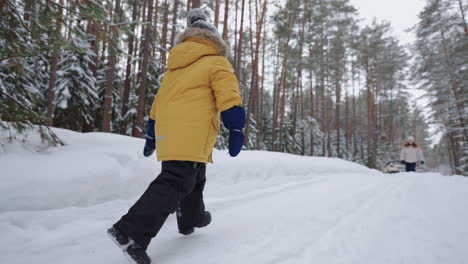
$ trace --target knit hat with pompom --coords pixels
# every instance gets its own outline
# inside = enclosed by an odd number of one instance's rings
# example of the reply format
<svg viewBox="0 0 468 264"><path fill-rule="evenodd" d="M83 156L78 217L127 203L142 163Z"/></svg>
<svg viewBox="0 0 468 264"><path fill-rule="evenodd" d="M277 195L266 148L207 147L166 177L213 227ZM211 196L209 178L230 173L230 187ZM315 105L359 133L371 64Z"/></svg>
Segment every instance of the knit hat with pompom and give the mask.
<svg viewBox="0 0 468 264"><path fill-rule="evenodd" d="M208 30L216 34L218 34L218 32L216 28L210 23L208 21L206 13L200 8L193 8L188 14L188 26L191 27L195 27Z"/></svg>

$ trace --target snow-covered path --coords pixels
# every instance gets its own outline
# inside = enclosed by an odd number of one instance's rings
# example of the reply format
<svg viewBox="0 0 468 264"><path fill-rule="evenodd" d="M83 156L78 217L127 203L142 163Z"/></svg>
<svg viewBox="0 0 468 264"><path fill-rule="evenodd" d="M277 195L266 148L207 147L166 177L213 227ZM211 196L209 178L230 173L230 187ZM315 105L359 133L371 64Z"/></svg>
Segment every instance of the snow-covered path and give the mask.
<svg viewBox="0 0 468 264"><path fill-rule="evenodd" d="M206 204L213 215L213 224L186 237L177 234L175 217L171 216L161 232L150 245L148 252L154 263L234 263L411 263L468 263L468 210L468 179L463 177L446 177L432 173L387 175L347 162L335 159L307 158L268 152L246 152L238 159L226 158L224 152L215 152L219 162L207 168ZM2 190L9 203L18 201L18 206L0 207L0 263L90 263L126 263L126 259L105 235L105 229L121 216L150 181L158 169L154 162L131 153L141 150L133 139L129 139L128 146L112 153L120 165L128 167L141 163L137 171L146 172L138 181L126 174L119 174L120 184L127 187L131 181L136 184L135 190L118 194L104 188L107 179L103 175L105 171L98 170L91 188L89 182L72 177L61 190L45 187L48 181L56 183L59 176L49 176L63 169L50 169L48 176L43 175L43 186L31 185L29 181L14 180L12 176L2 176L2 181L14 186L14 191L2 185ZM79 155L77 148L42 154L42 163L53 162L55 155ZM12 155L0 156L0 166L9 165L13 170ZM88 190L94 188L98 190L82 193L83 197L74 199L67 197L67 192L76 195L76 190ZM104 144L96 149L110 155ZM35 153L28 155L27 160L39 155ZM73 166L79 171L80 163ZM87 153L94 150L85 147Z"/></svg>

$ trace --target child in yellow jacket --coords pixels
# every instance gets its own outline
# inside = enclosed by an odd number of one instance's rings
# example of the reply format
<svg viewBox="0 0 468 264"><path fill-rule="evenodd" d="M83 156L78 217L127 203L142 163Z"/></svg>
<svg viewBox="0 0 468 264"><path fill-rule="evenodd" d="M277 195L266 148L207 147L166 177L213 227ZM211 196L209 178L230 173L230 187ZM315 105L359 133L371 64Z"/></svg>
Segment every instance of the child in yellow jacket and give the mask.
<svg viewBox="0 0 468 264"><path fill-rule="evenodd" d="M170 52L168 60L168 69L152 105L146 142L143 155L150 156L157 148L157 159L162 162L162 171L140 198L121 219L108 230L109 237L121 248L133 263L146 264L152 262L145 252L150 240L155 237L169 215L177 211L179 232L184 235L192 234L195 228L206 227L211 221L211 214L205 210L203 199L203 191L206 179L205 175L206 163L212 162L212 153L220 128L220 116L229 132L229 154L234 157L240 152L244 141L245 113L239 93L238 82L231 65L227 59L229 48L219 34L214 26L207 22L206 14L200 9L193 9L189 14L189 27L177 37L176 45Z"/></svg>

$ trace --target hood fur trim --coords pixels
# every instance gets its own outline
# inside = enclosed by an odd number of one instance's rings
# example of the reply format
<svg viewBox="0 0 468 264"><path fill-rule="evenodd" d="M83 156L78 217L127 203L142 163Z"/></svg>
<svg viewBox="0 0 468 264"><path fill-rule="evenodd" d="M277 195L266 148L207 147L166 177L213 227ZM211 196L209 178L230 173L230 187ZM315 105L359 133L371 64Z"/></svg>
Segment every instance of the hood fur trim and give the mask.
<svg viewBox="0 0 468 264"><path fill-rule="evenodd" d="M183 32L177 35L175 41L175 45L179 44L185 41L187 38L192 37L196 37L208 40L213 43L219 52L221 56L228 57L229 55L229 47L225 41L219 35L212 32L206 29L204 29L193 27L189 27Z"/></svg>

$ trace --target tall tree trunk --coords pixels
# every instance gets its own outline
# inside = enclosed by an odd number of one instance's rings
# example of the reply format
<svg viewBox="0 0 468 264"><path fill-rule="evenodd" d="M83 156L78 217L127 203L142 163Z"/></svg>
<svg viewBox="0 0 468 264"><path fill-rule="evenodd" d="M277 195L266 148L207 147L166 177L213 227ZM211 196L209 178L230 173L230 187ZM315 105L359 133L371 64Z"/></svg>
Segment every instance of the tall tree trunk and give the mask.
<svg viewBox="0 0 468 264"><path fill-rule="evenodd" d="M327 89L326 102L326 117L327 123L326 127L327 135L327 156L329 157L333 157L332 153L331 144L332 140L331 136L332 126L332 100L331 87ZM329 81L327 81L327 84L329 84Z"/></svg>
<svg viewBox="0 0 468 264"><path fill-rule="evenodd" d="M223 29L222 38L225 40L227 40L228 36L228 23L229 5L229 0L225 0L225 5L224 18Z"/></svg>
<svg viewBox="0 0 468 264"><path fill-rule="evenodd" d="M262 52L262 73L260 97L260 105L259 110L260 108L259 115L259 126L258 130L259 130L256 149L260 151L260 143L265 140L264 139L264 129L265 129L263 116L264 104L264 91L265 71L265 63L266 43L266 30L263 31Z"/></svg>
<svg viewBox="0 0 468 264"><path fill-rule="evenodd" d="M235 71L237 72L237 68L236 70L237 64L237 56L238 38L237 39L238 31L238 6L239 0L236 0L235 5L235 17L234 40L234 61L233 66Z"/></svg>
<svg viewBox="0 0 468 264"><path fill-rule="evenodd" d="M374 138L375 136L375 104L373 90L374 92L373 81L373 73L374 71L369 64L369 58L366 58L365 63L366 79L367 113L368 126L367 129L367 135L368 143L367 141L368 149L367 166L371 168L376 168L376 153L374 148L375 146Z"/></svg>
<svg viewBox="0 0 468 264"><path fill-rule="evenodd" d="M51 71L48 88L48 111L47 109L48 124L50 127L53 123L53 114L55 106L54 104L55 94L55 84L57 77L57 68L59 52L58 50L54 50L51 61Z"/></svg>
<svg viewBox="0 0 468 264"><path fill-rule="evenodd" d="M241 66L242 54L243 42L244 32L243 34L244 14L245 4L245 0L242 0L241 17L240 27L239 32L239 40L237 44L237 49L236 56L237 60L235 64L235 70L239 77L242 77L240 76L239 76L241 72L240 68Z"/></svg>
<svg viewBox="0 0 468 264"><path fill-rule="evenodd" d="M163 65L163 69L164 71L166 67L167 47L167 42L168 28L168 24L169 18L168 20L169 12L169 5L168 0L165 0L164 6L165 4L164 15L164 22L162 30L161 47L161 64Z"/></svg>
<svg viewBox="0 0 468 264"><path fill-rule="evenodd" d="M346 154L350 153L349 152L349 139L350 135L349 120L349 99L348 90L349 89L345 88L345 126L344 124L345 132L345 142Z"/></svg>
<svg viewBox="0 0 468 264"><path fill-rule="evenodd" d="M192 7L192 0L187 0L186 12L189 13L189 12Z"/></svg>
<svg viewBox="0 0 468 264"><path fill-rule="evenodd" d="M113 85L115 77L116 62L117 62L116 54L117 48L116 49L118 34L118 27L116 24L119 22L112 18L112 24L110 25L111 37L109 41L109 68L107 74L105 93L104 100L104 108L102 130L104 132L111 132L112 102L113 104ZM116 18L120 9L120 0L116 0L114 12L114 15Z"/></svg>
<svg viewBox="0 0 468 264"><path fill-rule="evenodd" d="M312 68L313 67L309 66L309 74L310 102L310 111L309 115L311 120L313 120L315 118L314 113L314 106L313 77ZM314 143L315 139L314 138L314 127L311 127L310 132L310 156L314 156L315 152L315 148ZM309 46L309 54L312 54L312 46Z"/></svg>
<svg viewBox="0 0 468 264"><path fill-rule="evenodd" d="M293 89L292 104L293 104L292 108L293 114L293 120L292 137L292 142L291 153L297 154L296 153L296 145L297 139L296 141L297 126L298 98L298 92L297 94L298 86L298 77L296 73L296 77L294 79L292 87Z"/></svg>
<svg viewBox="0 0 468 264"><path fill-rule="evenodd" d="M357 156L358 152L357 133L357 128L359 124L356 118L356 96L359 96L355 94L355 78L356 80L355 71L355 63L353 60L352 71L352 127L353 143L354 147L353 154L353 160L355 160Z"/></svg>
<svg viewBox="0 0 468 264"><path fill-rule="evenodd" d="M273 108L272 131L271 144L271 148L274 152L276 145L276 129L278 120L279 112L278 113L279 106L278 108L279 102L279 81L274 83L273 92ZM279 70L279 66L281 58L280 51L279 51L281 43L279 37L276 42L275 53L274 72L273 76L283 75L281 74L283 73L278 74Z"/></svg>
<svg viewBox="0 0 468 264"><path fill-rule="evenodd" d="M288 30L287 39L284 43L283 53L283 59L282 66L281 75L279 79L277 91L277 109L274 110L279 114L276 115L276 119L273 120L274 124L273 129L273 133L274 151L281 151L283 146L282 144L283 138L283 129L285 109L286 92L287 74L287 64L289 56L289 43L292 36L292 32L296 19L296 9L293 5L288 11Z"/></svg>
<svg viewBox="0 0 468 264"><path fill-rule="evenodd" d="M155 58L157 49L158 33L159 7L159 0L156 0L155 6L154 9L154 13L153 32L153 43L152 47L153 47L151 55Z"/></svg>
<svg viewBox="0 0 468 264"><path fill-rule="evenodd" d="M5 3L7 0L0 0L0 21L2 21L4 9Z"/></svg>
<svg viewBox="0 0 468 264"><path fill-rule="evenodd" d="M151 21L153 14L153 0L148 0L148 11L147 16L145 21L149 23L146 27L145 33L145 37L143 43L143 57L141 77L141 84L139 97L138 99L137 118L136 122L138 126L142 126L144 115L145 117L144 109L146 96L147 82L148 82L147 77L148 68L150 51L149 48L149 43L151 40L151 30L152 28ZM133 130L133 135L140 137L143 135L136 129Z"/></svg>
<svg viewBox="0 0 468 264"><path fill-rule="evenodd" d="M177 27L178 12L179 0L174 0L174 6L173 17L172 24L171 41L171 49L174 45L175 39L177 32Z"/></svg>
<svg viewBox="0 0 468 264"><path fill-rule="evenodd" d="M300 117L301 121L300 125L301 143L301 155L304 156L306 151L305 133L305 129L304 125L305 121L305 111L304 92L303 82L302 71L302 61L300 66L301 70L299 78L299 84L300 104Z"/></svg>
<svg viewBox="0 0 468 264"><path fill-rule="evenodd" d="M247 113L247 120L245 138L245 144L249 143L250 129L250 117L253 112L253 117L258 125L259 119L258 99L259 79L259 54L261 42L262 32L264 20L266 14L267 0L264 0L264 2L260 19L256 18L256 23L258 26L256 34L256 39L255 48L253 56L254 56L252 63L252 70L251 85L248 108ZM260 145L257 138L256 146ZM252 37L252 31L251 33L251 39Z"/></svg>
<svg viewBox="0 0 468 264"><path fill-rule="evenodd" d="M191 0L192 4L192 9L195 8L200 8L201 4L200 0Z"/></svg>
<svg viewBox="0 0 468 264"><path fill-rule="evenodd" d="M327 126L328 124L326 114L326 89L325 85L326 73L325 67L326 67L325 57L326 55L324 50L323 43L321 46L322 51L322 55L320 68L320 78L321 84L320 82L321 89L320 87L321 93L320 92L321 110L321 126L324 130L326 133ZM324 140L322 140L322 156L326 156L327 149L326 147L327 139L326 141L324 137Z"/></svg>
<svg viewBox="0 0 468 264"><path fill-rule="evenodd" d="M61 20L57 18L56 23L56 35L59 39L55 39L54 48L53 54L51 60L51 70L49 82L48 87L48 106L47 111L48 125L53 125L53 114L55 106L54 104L55 96L55 84L57 77L57 70L58 58L60 54L59 48L59 44L61 36ZM63 4L63 0L59 0L60 7L58 7L59 17L63 16L62 15L63 7L62 9ZM0 9L0 13L2 11L3 7Z"/></svg>
<svg viewBox="0 0 468 264"><path fill-rule="evenodd" d="M121 115L123 119L121 130L121 134L126 134L127 128L126 114L127 114L129 107L129 97L131 88L132 80L131 81L132 66L134 66L132 55L134 51L134 39L133 34L134 36L136 26L138 10L138 6L139 0L133 0L132 19L132 23L130 27L131 29L131 33L128 40L128 53L126 69L126 73L124 85L124 90L122 100L122 108Z"/></svg>
<svg viewBox="0 0 468 264"><path fill-rule="evenodd" d="M341 149L340 151L341 140L340 135L341 137L340 130L340 114L341 94L341 75L340 70L341 72L340 65L336 65L338 69L337 71L338 71L336 78L335 97L336 102L335 103L335 126L337 134L336 143L336 149L338 157L341 157ZM338 64L341 62L337 62L337 63Z"/></svg>
<svg viewBox="0 0 468 264"><path fill-rule="evenodd" d="M456 174L456 167L455 163L457 159L455 157L455 153L453 149L453 139L451 134L447 134L446 137L446 142L448 150L449 157L449 161L450 167L452 174Z"/></svg>
<svg viewBox="0 0 468 264"><path fill-rule="evenodd" d="M303 50L305 34L306 17L304 13L302 16L302 21L299 36L299 62L297 70L297 85L298 91L297 91L299 99L296 102L295 111L295 115L297 115L298 103L300 106L300 119L302 123L304 121L303 92L302 78L303 64ZM300 131L301 137L301 155L304 155L305 151L305 147L304 130L302 126ZM296 127L297 117L295 117L295 123L294 134L296 134ZM295 141L295 137L294 135L294 143Z"/></svg>
<svg viewBox="0 0 468 264"><path fill-rule="evenodd" d="M284 131L284 120L285 116L286 98L287 75L287 70L285 67L284 72L284 76L282 80L281 87L282 87L281 91L280 108L280 113L279 134L279 139L278 150L281 152L285 151L284 150L283 139L284 139L283 135ZM287 63L287 58L286 61Z"/></svg>
<svg viewBox="0 0 468 264"><path fill-rule="evenodd" d="M465 36L468 36L468 26L465 18L465 14L462 2L462 0L458 0L460 12L461 12L462 19L463 23L464 31Z"/></svg>
<svg viewBox="0 0 468 264"><path fill-rule="evenodd" d="M90 34L93 35L93 39L91 42L91 49L94 53L91 57L92 62L89 65L94 77L97 78L99 65L99 49L100 29L100 25L98 21L93 21L90 26Z"/></svg>
<svg viewBox="0 0 468 264"><path fill-rule="evenodd" d="M215 0L215 8L214 12L215 10L214 19L214 24L215 28L218 28L219 20L220 3L220 0Z"/></svg>

